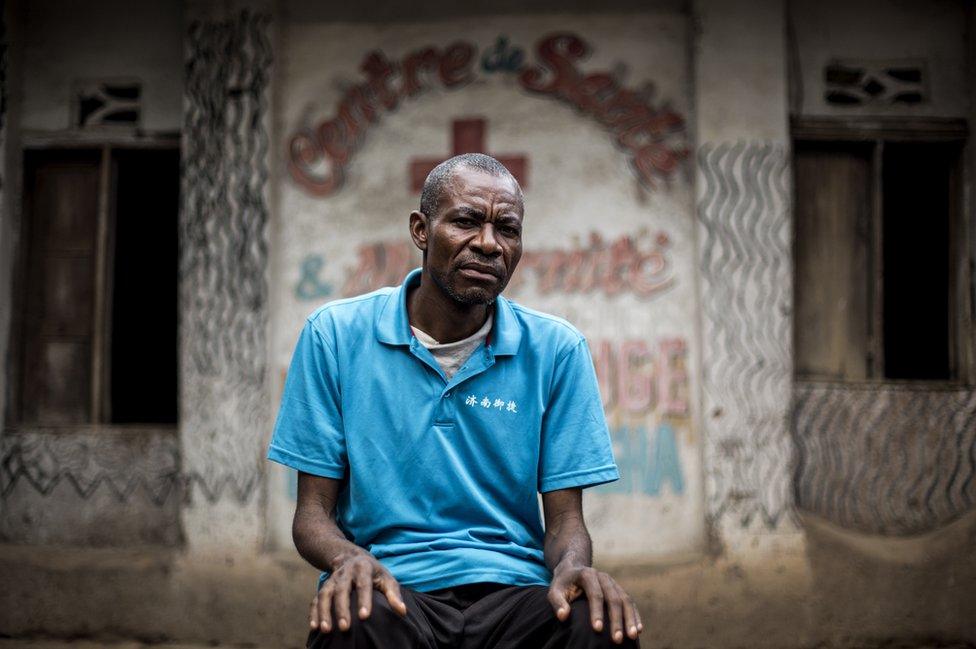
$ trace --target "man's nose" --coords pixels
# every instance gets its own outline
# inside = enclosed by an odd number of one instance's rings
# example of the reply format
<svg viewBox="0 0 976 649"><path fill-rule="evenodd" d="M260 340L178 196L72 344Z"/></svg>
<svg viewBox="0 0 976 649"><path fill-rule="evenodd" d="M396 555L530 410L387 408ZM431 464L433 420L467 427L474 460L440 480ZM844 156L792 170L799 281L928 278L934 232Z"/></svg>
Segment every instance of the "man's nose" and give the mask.
<svg viewBox="0 0 976 649"><path fill-rule="evenodd" d="M490 223L484 223L480 229L477 235L472 241L471 246L486 256L497 255L500 251L500 247L496 238L493 225Z"/></svg>

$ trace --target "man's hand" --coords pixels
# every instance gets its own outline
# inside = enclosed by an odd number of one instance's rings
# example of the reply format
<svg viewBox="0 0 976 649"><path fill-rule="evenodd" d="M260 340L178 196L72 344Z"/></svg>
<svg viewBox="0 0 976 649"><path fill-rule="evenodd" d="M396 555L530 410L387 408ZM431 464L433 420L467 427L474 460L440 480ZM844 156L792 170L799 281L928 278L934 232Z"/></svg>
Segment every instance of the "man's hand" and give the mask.
<svg viewBox="0 0 976 649"><path fill-rule="evenodd" d="M547 564L552 571L553 577L547 597L561 622L567 620L570 614L570 602L584 594L588 599L592 628L599 633L604 629L604 603L610 618L610 632L612 640L620 645L624 639L624 627L628 637L635 640L643 628L638 611L632 600L611 576L591 568L592 558L591 541L583 519L581 488L569 488L542 493L546 528L544 551Z"/></svg>
<svg viewBox="0 0 976 649"><path fill-rule="evenodd" d="M335 507L340 485L338 480L299 472L297 505L293 526L293 537L299 553L314 566L333 573L312 600L310 615L310 626L329 633L336 626L343 631L348 630L352 623L350 600L352 590L356 589L359 608L357 613L360 619L367 619L371 613L373 589L384 593L392 609L402 616L406 615L406 607L397 581L377 559L363 549L348 541L335 523Z"/></svg>
<svg viewBox="0 0 976 649"><path fill-rule="evenodd" d="M599 633L604 627L604 604L609 615L611 638L616 643L623 643L625 627L628 638L636 639L643 628L637 608L631 598L615 580L607 574L586 566L566 566L562 564L556 568L549 590L548 598L560 621L566 621L570 614L570 603L584 593L588 599L592 628Z"/></svg>
<svg viewBox="0 0 976 649"><path fill-rule="evenodd" d="M359 619L364 620L370 616L372 604L372 593L374 589L384 593L392 609L402 616L406 616L406 606L402 598L398 581L373 556L365 552L357 552L338 560L334 571L313 599L310 612L310 626L327 633L333 629L334 623L342 631L349 630L351 623L350 601L352 589L356 590L359 607L358 614Z"/></svg>

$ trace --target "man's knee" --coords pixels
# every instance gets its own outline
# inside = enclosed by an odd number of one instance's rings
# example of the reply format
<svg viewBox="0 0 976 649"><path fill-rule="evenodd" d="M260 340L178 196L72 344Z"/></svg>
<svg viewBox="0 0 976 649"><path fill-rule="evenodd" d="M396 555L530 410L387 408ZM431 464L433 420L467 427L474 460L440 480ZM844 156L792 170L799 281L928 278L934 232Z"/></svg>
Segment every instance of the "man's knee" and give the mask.
<svg viewBox="0 0 976 649"><path fill-rule="evenodd" d="M333 629L329 632L314 630L310 633L306 645L307 649L382 649L388 646L413 646L404 640L410 636L407 621L392 609L385 595L377 591L373 591L371 613L366 619L360 619L358 612L360 607L357 591L350 593L350 627L344 631L339 629L337 618L333 609Z"/></svg>
<svg viewBox="0 0 976 649"><path fill-rule="evenodd" d="M591 617L590 607L588 601L584 596L571 602L571 615L568 621L570 626L570 640L567 647L585 647L589 649L619 648L626 647L631 648L639 646L637 642L624 635L622 644L615 644L612 639L609 616L605 609L601 618L603 622L602 631L594 630Z"/></svg>

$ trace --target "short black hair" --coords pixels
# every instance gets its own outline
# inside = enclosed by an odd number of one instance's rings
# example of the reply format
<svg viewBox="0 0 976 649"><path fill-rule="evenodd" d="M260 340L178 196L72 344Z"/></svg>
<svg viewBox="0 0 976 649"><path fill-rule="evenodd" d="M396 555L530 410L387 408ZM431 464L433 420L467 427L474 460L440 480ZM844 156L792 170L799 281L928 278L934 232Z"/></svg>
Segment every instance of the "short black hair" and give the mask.
<svg viewBox="0 0 976 649"><path fill-rule="evenodd" d="M476 169L495 176L511 178L516 188L519 201L523 200L522 190L518 182L507 168L500 162L491 156L481 153L467 153L452 157L440 163L427 175L421 194L420 211L431 218L436 214L439 202L445 187L451 179L458 168L465 167Z"/></svg>

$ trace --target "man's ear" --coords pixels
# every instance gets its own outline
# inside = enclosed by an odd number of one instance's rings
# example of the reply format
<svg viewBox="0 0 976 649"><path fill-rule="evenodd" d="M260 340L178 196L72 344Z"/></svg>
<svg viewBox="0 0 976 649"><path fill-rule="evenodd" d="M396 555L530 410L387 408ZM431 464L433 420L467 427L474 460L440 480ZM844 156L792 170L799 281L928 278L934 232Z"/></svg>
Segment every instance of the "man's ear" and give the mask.
<svg viewBox="0 0 976 649"><path fill-rule="evenodd" d="M409 228L412 240L418 249L425 252L427 248L429 219L427 215L419 211L413 211L410 215L409 224Z"/></svg>

